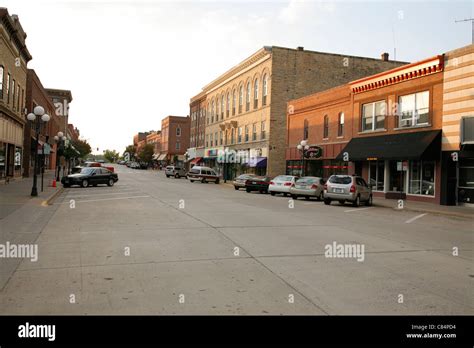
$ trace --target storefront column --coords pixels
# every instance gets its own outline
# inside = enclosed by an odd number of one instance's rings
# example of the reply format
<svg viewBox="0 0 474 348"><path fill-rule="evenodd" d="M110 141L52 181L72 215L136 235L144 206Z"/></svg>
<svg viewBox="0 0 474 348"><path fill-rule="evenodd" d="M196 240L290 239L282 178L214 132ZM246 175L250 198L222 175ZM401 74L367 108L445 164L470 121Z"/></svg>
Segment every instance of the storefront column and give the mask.
<svg viewBox="0 0 474 348"><path fill-rule="evenodd" d="M390 173L389 160L384 160L384 193L388 192L389 191L390 179Z"/></svg>

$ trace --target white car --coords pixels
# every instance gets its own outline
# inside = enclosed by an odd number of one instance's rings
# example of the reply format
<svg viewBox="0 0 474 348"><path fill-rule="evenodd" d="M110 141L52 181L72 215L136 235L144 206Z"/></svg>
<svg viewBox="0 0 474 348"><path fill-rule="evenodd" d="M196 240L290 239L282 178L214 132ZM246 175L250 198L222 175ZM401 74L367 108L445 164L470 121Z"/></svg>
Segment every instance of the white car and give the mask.
<svg viewBox="0 0 474 348"><path fill-rule="evenodd" d="M271 180L268 190L273 197L276 193L281 193L285 196L289 195L290 193L290 188L294 186L296 181L298 178L297 176L287 175L280 175Z"/></svg>

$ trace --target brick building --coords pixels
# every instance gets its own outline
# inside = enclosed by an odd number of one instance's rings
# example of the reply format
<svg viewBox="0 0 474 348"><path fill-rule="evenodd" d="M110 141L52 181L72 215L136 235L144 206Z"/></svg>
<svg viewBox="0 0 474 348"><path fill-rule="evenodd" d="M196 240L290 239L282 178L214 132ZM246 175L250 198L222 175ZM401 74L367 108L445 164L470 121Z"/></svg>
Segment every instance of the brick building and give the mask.
<svg viewBox="0 0 474 348"><path fill-rule="evenodd" d="M158 131L153 131L148 134L146 138L146 143L149 144L153 145L154 149L154 159L158 158L161 152L161 132L160 130Z"/></svg>
<svg viewBox="0 0 474 348"><path fill-rule="evenodd" d="M22 174L24 127L26 123L25 102L25 94L27 78L27 64L32 58L26 46L25 41L27 36L22 27L19 21L18 16L9 14L6 8L0 7L0 180L4 180L7 177L20 177Z"/></svg>
<svg viewBox="0 0 474 348"><path fill-rule="evenodd" d="M206 94L206 127L204 148L205 162L220 171L225 178L231 178L242 172L254 172L262 174L275 175L285 173L286 129L286 109L288 100L297 98L342 84L354 79L390 69L405 63L388 60L388 55L381 59L350 56L305 50L301 47L294 49L273 46L264 47L205 86L200 94ZM217 156L229 153L236 155L229 161L227 156ZM232 162L224 166L222 162Z"/></svg>
<svg viewBox="0 0 474 348"><path fill-rule="evenodd" d="M190 160L190 165L199 164L202 160L204 156L205 140L206 114L206 96L204 92L202 92L190 100L190 146L187 151L188 160Z"/></svg>
<svg viewBox="0 0 474 348"><path fill-rule="evenodd" d="M185 156L186 151L189 147L190 135L190 116L168 116L162 120L161 129L161 153L158 159L159 161L163 161L167 163L184 163L186 159Z"/></svg>

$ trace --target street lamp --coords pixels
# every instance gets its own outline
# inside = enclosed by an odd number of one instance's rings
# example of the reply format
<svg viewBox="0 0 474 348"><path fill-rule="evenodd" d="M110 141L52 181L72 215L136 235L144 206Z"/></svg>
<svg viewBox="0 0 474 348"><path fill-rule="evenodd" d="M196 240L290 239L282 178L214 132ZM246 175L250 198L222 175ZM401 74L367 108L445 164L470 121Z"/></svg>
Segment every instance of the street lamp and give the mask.
<svg viewBox="0 0 474 348"><path fill-rule="evenodd" d="M36 121L35 129L36 133L35 150L34 159L34 167L33 184L31 194L31 196L38 196L37 185L38 158L38 148L40 132L41 123L39 122L41 121L45 123L50 120L50 115L46 114L44 108L41 106L36 106L33 111L34 112L27 115L27 120L31 122Z"/></svg>
<svg viewBox="0 0 474 348"><path fill-rule="evenodd" d="M300 151L301 155L301 165L302 169L301 172L301 176L304 176L305 174L304 169L304 158L307 150L310 148L306 140L302 140L297 146L298 151Z"/></svg>
<svg viewBox="0 0 474 348"><path fill-rule="evenodd" d="M64 132L59 131L55 137L54 135L54 139L57 145L56 150L57 150L56 157L56 165L57 169L56 180L57 182L61 179L59 178L60 174L60 151L66 138L65 137L63 133Z"/></svg>

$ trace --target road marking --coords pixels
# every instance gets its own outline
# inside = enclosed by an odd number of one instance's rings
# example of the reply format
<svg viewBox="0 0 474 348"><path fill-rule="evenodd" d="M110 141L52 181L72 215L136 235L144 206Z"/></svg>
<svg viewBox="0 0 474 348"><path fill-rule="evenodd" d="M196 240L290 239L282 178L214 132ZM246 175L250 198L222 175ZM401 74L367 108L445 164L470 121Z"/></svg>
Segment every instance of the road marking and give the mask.
<svg viewBox="0 0 474 348"><path fill-rule="evenodd" d="M69 195L65 198L70 198L85 197L94 196L111 195L129 194L136 193L141 193L139 192L135 192L131 191L133 192L124 192L106 193L95 194L85 195L79 195L69 196Z"/></svg>
<svg viewBox="0 0 474 348"><path fill-rule="evenodd" d="M414 217L406 221L405 223L410 223L428 214L426 213L422 214L421 214Z"/></svg>
<svg viewBox="0 0 474 348"><path fill-rule="evenodd" d="M346 213L350 212L361 211L365 210L372 209L372 207L369 207L365 208L359 208L347 210L343 211Z"/></svg>
<svg viewBox="0 0 474 348"><path fill-rule="evenodd" d="M124 197L108 198L93 200L78 200L77 203L94 202L101 201L118 200L131 199L142 198L146 198L151 197L147 195L145 196L136 196ZM69 200L68 202L56 203L59 204L69 204Z"/></svg>

